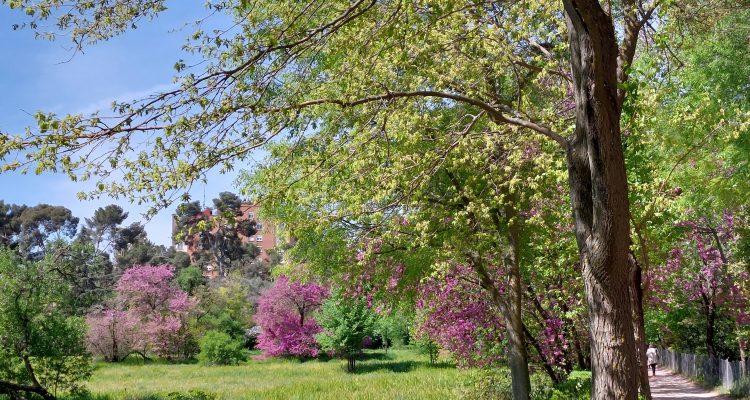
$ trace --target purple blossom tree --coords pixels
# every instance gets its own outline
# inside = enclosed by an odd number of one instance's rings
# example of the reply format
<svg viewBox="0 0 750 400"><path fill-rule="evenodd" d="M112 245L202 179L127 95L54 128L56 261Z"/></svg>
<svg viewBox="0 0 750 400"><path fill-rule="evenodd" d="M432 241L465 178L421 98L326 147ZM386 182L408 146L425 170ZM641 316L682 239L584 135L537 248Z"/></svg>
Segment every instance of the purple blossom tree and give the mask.
<svg viewBox="0 0 750 400"><path fill-rule="evenodd" d="M502 357L502 342L505 331L504 325L488 294L479 285L464 278L473 274L465 266L457 265L443 278L430 277L419 286L419 299L416 305L421 316L416 331L418 337L426 336L434 341L443 349L450 352L460 367L486 366L498 363Z"/></svg>
<svg viewBox="0 0 750 400"><path fill-rule="evenodd" d="M122 361L130 355L134 353L138 354L145 358L145 352L148 346L146 338L141 335L141 321L135 313L119 310L109 309L87 315L88 334L87 339L87 347L92 354L102 357L105 361L114 362Z"/></svg>
<svg viewBox="0 0 750 400"><path fill-rule="evenodd" d="M698 304L706 324L706 351L711 356L716 356L715 343L715 325L720 306L724 308L739 327L750 323L750 316L747 311L750 304L746 292L740 287L747 279L747 272L732 265L732 249L736 241L734 230L734 218L731 213L725 211L722 220L718 223L702 218L680 222L677 226L686 230L681 239L670 252L665 263L649 271L647 284L650 290L648 300L651 305L669 311L686 300Z"/></svg>
<svg viewBox="0 0 750 400"><path fill-rule="evenodd" d="M254 319L261 329L258 341L257 347L263 351L266 357L290 356L303 357L312 357L317 356L319 349L314 336L323 331L313 318L312 314L319 309L323 302L329 296L329 290L314 283L303 284L296 282L290 282L286 276L280 276L270 288L263 292L259 300L258 309Z"/></svg>

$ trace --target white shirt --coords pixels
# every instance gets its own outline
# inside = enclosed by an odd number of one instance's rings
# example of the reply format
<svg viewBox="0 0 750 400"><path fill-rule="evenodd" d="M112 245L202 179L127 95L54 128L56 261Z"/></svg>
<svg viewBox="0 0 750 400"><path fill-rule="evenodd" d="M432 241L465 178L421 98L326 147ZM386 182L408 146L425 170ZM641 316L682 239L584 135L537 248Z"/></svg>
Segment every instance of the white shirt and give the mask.
<svg viewBox="0 0 750 400"><path fill-rule="evenodd" d="M651 347L653 348L648 348L646 354L647 358L647 362L649 365L658 363L659 357L657 350L658 349Z"/></svg>

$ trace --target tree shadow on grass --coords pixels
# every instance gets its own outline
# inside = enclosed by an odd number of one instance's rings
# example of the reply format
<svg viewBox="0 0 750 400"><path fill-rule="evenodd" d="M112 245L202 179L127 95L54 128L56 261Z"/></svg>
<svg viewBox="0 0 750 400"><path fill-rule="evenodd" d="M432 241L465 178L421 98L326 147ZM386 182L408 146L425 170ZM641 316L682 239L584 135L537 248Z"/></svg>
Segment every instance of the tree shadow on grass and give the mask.
<svg viewBox="0 0 750 400"><path fill-rule="evenodd" d="M433 364L421 361L386 361L388 362L357 363L355 374L363 374L385 370L398 373L410 372L415 369L424 367L427 368L443 369L450 368L455 368L455 364L444 362Z"/></svg>
<svg viewBox="0 0 750 400"><path fill-rule="evenodd" d="M356 366L355 374L363 374L386 370L393 372L400 373L408 372L418 367L422 363L413 361L392 361L390 362L368 363L358 363Z"/></svg>
<svg viewBox="0 0 750 400"><path fill-rule="evenodd" d="M391 360L395 357L390 354L388 354L380 352L367 352L358 356L357 359L358 361L377 360Z"/></svg>

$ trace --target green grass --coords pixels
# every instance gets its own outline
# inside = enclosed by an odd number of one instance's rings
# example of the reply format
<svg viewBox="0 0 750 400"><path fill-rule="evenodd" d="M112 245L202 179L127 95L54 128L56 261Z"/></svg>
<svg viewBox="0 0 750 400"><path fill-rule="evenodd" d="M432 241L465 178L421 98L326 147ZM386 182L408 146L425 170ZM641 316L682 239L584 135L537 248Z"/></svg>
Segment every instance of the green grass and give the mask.
<svg viewBox="0 0 750 400"><path fill-rule="evenodd" d="M135 363L117 364L99 363L87 386L92 395L91 399L111 400L140 399L152 394L170 400L168 393L175 392L199 391L215 395L217 399L403 399L454 399L459 397L463 382L469 372L447 364L429 365L426 358L406 349L388 351L387 355L382 352L369 352L357 364L357 372L352 374L345 373L345 362L340 360L311 360L303 362L293 359L252 361L236 366L205 366L194 364L174 364L152 363L139 365Z"/></svg>

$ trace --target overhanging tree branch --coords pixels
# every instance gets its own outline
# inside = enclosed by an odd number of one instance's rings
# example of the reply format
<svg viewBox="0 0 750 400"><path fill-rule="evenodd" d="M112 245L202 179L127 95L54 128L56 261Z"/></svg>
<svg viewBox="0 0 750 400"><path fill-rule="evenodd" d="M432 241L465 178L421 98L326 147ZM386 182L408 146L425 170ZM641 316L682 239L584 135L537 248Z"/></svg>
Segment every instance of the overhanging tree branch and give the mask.
<svg viewBox="0 0 750 400"><path fill-rule="evenodd" d="M563 147L567 147L567 141L559 134L548 127L533 121L514 116L508 116L502 110L513 111L504 106L496 106L465 95L431 90L419 90L415 91L389 91L385 93L368 96L352 100L345 100L329 98L316 99L281 107L266 109L260 109L250 108L254 111L261 113L271 113L304 109L313 106L329 104L348 108L375 102L392 100L401 98L422 97L429 97L445 99L463 103L477 107L484 111L497 123L504 123L533 130L555 141Z"/></svg>

